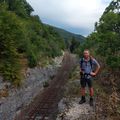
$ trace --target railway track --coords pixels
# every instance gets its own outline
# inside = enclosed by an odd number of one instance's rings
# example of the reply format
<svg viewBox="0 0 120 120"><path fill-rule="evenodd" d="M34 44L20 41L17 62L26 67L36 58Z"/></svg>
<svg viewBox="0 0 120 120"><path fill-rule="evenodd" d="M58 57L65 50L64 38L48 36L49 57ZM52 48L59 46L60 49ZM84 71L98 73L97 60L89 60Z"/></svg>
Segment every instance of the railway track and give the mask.
<svg viewBox="0 0 120 120"><path fill-rule="evenodd" d="M37 96L36 97L33 101L34 102L32 102L22 110L21 111L17 116L16 114L15 120L55 120L55 116L57 112L57 105L60 100L62 96L63 91L63 87L67 81L67 80L69 76L69 74L72 69L74 65L74 63L73 59L69 53L67 51L64 56L63 62L61 67L58 71L55 77L51 82L49 86L50 87L45 88L45 90Z"/></svg>

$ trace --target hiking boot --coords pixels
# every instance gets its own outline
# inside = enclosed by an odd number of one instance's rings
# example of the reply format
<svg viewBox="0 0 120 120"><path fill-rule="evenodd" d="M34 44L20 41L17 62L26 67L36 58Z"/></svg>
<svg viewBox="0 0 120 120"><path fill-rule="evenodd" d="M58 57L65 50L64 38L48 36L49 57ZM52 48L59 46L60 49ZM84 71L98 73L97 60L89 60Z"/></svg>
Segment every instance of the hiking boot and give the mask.
<svg viewBox="0 0 120 120"><path fill-rule="evenodd" d="M80 99L79 104L82 104L86 102L86 100L84 96L82 96L81 101Z"/></svg>
<svg viewBox="0 0 120 120"><path fill-rule="evenodd" d="M89 102L90 106L93 106L93 98L91 97Z"/></svg>

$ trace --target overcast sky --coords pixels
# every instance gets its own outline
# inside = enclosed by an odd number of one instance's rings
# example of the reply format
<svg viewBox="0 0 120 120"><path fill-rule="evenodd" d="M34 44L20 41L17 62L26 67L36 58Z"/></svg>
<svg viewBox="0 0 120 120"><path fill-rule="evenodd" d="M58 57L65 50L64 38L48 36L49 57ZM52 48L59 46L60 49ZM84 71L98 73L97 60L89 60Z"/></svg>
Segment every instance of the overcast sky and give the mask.
<svg viewBox="0 0 120 120"><path fill-rule="evenodd" d="M100 16L101 16L105 9L109 4L111 0L27 0L29 3L34 9L35 10L34 13L35 14L39 15L40 19L45 23L59 27L74 33L81 34L85 36L86 36L91 33L94 29L94 23L99 20Z"/></svg>

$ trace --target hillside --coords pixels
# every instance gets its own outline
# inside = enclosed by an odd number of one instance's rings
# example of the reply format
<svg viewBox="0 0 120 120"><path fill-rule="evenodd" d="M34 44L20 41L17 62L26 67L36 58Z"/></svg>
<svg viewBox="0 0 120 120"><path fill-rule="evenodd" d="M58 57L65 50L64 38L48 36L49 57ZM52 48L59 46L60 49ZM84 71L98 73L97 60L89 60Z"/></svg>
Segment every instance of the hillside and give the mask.
<svg viewBox="0 0 120 120"><path fill-rule="evenodd" d="M27 65L27 66L32 68L40 64L42 64L43 61L47 63L51 59L57 56L59 56L63 53L61 51L65 49L67 45L69 46L66 48L72 48L72 51L81 43L77 41L83 41L84 37L80 35L77 35L55 27L48 25L43 24L38 15L32 15L33 9L31 5L25 0L13 0L13 2L10 1L12 0L1 0L0 3L0 38L1 42L0 49L0 72L1 76L3 76L5 80L11 81L17 85L19 85L22 78L21 77L21 71L24 71L22 66ZM65 40L70 40L68 45L65 41ZM25 63L21 62L24 61L24 60L21 59L25 59Z"/></svg>
<svg viewBox="0 0 120 120"><path fill-rule="evenodd" d="M13 2L10 1L12 0L1 0L0 3L0 43L1 41L0 48L0 73L4 78L6 80L10 81L16 85L19 85L22 78L20 77L22 76L20 71L21 71L23 65L21 64L23 60L21 60L21 58L26 59L27 63L28 67L32 67L32 68L40 64L44 61L45 62L57 56L59 56L63 53L61 52L65 47L65 43L63 39L59 36L52 27L49 27L45 26L37 15L32 15L30 14L34 11L31 5L25 0L13 0Z"/></svg>
<svg viewBox="0 0 120 120"><path fill-rule="evenodd" d="M83 42L85 39L85 37L81 35L72 33L60 28L54 27L52 28L56 29L54 30L58 32L57 33L65 40L71 40L73 37L77 40L81 42Z"/></svg>

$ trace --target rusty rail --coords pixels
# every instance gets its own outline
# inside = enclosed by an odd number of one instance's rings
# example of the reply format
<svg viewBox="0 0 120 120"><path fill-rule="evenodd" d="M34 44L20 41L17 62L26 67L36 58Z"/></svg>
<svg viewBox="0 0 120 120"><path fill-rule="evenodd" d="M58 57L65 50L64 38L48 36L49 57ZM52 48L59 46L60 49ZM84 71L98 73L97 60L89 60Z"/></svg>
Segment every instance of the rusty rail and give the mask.
<svg viewBox="0 0 120 120"><path fill-rule="evenodd" d="M64 86L69 76L70 70L71 72L73 65L74 67L74 63L72 59L70 54L67 52L64 56L64 57L63 61L62 66L58 71L56 76L51 82L49 87L44 89L43 92L38 95L33 101L32 103L31 103L22 110L21 111L17 116L16 114L15 120L54 120L53 116L54 116L57 110L57 105L60 100L61 99L63 86Z"/></svg>

